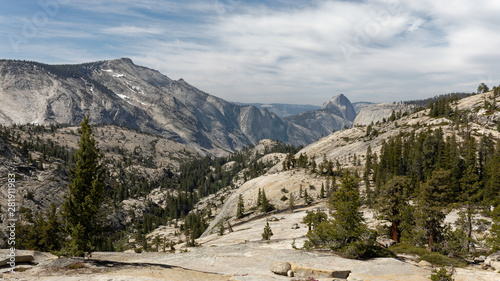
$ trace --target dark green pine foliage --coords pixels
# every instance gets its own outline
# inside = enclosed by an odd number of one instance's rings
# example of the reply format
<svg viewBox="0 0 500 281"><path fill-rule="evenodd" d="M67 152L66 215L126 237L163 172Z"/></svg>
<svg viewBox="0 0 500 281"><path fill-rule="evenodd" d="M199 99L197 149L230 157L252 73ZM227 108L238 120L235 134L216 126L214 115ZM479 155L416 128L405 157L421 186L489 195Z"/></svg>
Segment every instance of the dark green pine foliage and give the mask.
<svg viewBox="0 0 500 281"><path fill-rule="evenodd" d="M472 229L473 217L477 210L480 199L480 191L481 187L479 169L477 165L476 154L477 151L475 138L470 138L466 150L467 153L465 159L466 169L463 176L460 181L461 187L461 201L464 206L465 204L466 226L466 233L467 239L465 244L468 253L472 243Z"/></svg>
<svg viewBox="0 0 500 281"><path fill-rule="evenodd" d="M331 208L336 210L333 216L334 220L333 222L339 247L343 247L351 243L358 241L366 228L362 214L360 211L361 203L359 191L359 186L357 180L347 171L341 179L341 188L332 195L334 199L331 203Z"/></svg>
<svg viewBox="0 0 500 281"><path fill-rule="evenodd" d="M398 243L400 242L401 232L400 225L402 221L402 215L405 209L408 207L410 180L404 176L396 176L382 186L377 203L377 207L383 219L385 219L391 222L390 235L391 239Z"/></svg>
<svg viewBox="0 0 500 281"><path fill-rule="evenodd" d="M30 209L24 209L19 213L23 213L24 219L29 223L19 225L16 229L16 248L46 252L57 251L61 249L64 243L62 223L57 213L57 209L55 204L52 202L50 206L46 211L44 216L41 211L35 213L34 218ZM7 248L11 246L5 245Z"/></svg>
<svg viewBox="0 0 500 281"><path fill-rule="evenodd" d="M497 143L495 152L488 166L487 167L488 175L486 187L484 190L483 195L486 205L491 206L500 206L500 141Z"/></svg>
<svg viewBox="0 0 500 281"><path fill-rule="evenodd" d="M270 239L273 235L272 229L270 228L269 223L270 222L266 222L266 227L265 225L264 230L262 234L262 239L265 240L270 240Z"/></svg>
<svg viewBox="0 0 500 281"><path fill-rule="evenodd" d="M497 205L497 206L492 213L493 223L491 230L491 234L488 240L489 244L492 248L492 251L499 251L500 249L500 205Z"/></svg>
<svg viewBox="0 0 500 281"><path fill-rule="evenodd" d="M101 155L95 141L89 121L89 116L85 116L78 131L81 136L78 149L75 156L75 166L71 170L71 178L68 186L69 190L65 196L65 200L62 206L62 215L66 226L65 230L70 235L71 239L67 249L68 253L75 256L82 256L86 253L91 253L94 248L93 241L97 239L100 234L101 224L97 220L97 216L103 200L104 182L104 169L101 165Z"/></svg>
<svg viewBox="0 0 500 281"><path fill-rule="evenodd" d="M451 199L449 185L451 174L449 170L438 170L433 172L428 181L420 185L420 189L418 191L419 195L417 199L417 203L415 215L416 219L415 237L417 238L416 244L422 245L427 244L431 251L437 248L436 244L442 240L442 224L445 217L444 208L449 204Z"/></svg>
<svg viewBox="0 0 500 281"><path fill-rule="evenodd" d="M259 187L257 198L257 207L261 207L262 203L262 192L260 188Z"/></svg>
<svg viewBox="0 0 500 281"><path fill-rule="evenodd" d="M347 171L341 178L342 186L332 196L330 203L330 207L336 210L333 216L333 220L326 220L322 217L320 217L321 222L314 227L307 235L308 239L303 247L307 248L328 248L335 251L343 251L352 245L356 245L364 248L363 244L364 242L362 237L369 233L361 213L359 210L361 203L358 184L355 178ZM306 222L311 221L311 227L316 219L312 214L309 218L305 218Z"/></svg>
<svg viewBox="0 0 500 281"><path fill-rule="evenodd" d="M236 217L239 218L245 217L244 216L244 203L242 195L240 193L238 201Z"/></svg>
<svg viewBox="0 0 500 281"><path fill-rule="evenodd" d="M262 190L261 201L261 211L265 213L269 212L275 209L274 205L271 204L267 198L265 192L265 190Z"/></svg>
<svg viewBox="0 0 500 281"><path fill-rule="evenodd" d="M310 231L318 226L321 222L326 221L328 217L326 213L322 212L310 212L303 218L302 223L306 224L308 226L308 230Z"/></svg>

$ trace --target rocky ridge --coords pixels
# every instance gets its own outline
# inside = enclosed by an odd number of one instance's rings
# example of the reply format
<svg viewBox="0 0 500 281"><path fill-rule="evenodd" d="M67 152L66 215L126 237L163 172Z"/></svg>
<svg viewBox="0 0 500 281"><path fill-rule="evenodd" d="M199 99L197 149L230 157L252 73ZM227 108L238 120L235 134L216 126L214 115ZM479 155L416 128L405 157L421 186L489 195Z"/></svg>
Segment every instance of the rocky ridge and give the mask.
<svg viewBox="0 0 500 281"><path fill-rule="evenodd" d="M239 106L203 92L181 79L173 80L157 71L136 65L128 58L97 62L75 65L49 65L32 62L0 60L0 98L5 101L0 106L0 124L6 125L31 123L38 124L63 124L78 125L84 115L89 114L94 124L112 124L158 135L190 146L200 152L215 155L226 155L247 145L256 143L262 139L277 139L293 145L304 145L310 143L326 132L351 124L353 107L341 108L345 104L332 104L321 117L323 121L316 122L321 126L312 126L307 122L294 123L283 119L265 109L259 109L253 106ZM342 117L334 114L348 114Z"/></svg>

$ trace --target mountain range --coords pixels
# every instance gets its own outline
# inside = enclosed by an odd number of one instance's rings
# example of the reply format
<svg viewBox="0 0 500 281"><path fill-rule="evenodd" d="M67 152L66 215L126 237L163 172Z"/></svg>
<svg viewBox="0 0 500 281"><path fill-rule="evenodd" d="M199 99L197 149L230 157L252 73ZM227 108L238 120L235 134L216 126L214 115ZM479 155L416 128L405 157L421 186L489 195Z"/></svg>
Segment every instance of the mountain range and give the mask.
<svg viewBox="0 0 500 281"><path fill-rule="evenodd" d="M92 122L98 124L112 124L161 136L187 145L204 154L224 155L251 144L255 144L262 139L276 139L288 144L299 145L307 145L332 131L351 126L356 114L349 100L343 95L338 95L323 105L320 109L282 118L266 109L248 105L238 105L206 93L191 85L182 79L173 80L155 70L136 65L128 58L96 62L75 65L50 65L34 62L6 60L0 60L0 97L4 102L0 106L0 124L6 125L31 123L38 124L59 124L78 125L84 115L89 114Z"/></svg>

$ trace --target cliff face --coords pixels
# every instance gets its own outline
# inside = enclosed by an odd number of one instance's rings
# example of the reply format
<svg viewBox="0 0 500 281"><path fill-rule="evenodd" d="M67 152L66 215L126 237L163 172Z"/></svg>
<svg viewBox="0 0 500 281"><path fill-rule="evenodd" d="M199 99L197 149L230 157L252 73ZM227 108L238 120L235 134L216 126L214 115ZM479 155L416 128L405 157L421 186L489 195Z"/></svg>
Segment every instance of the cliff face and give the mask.
<svg viewBox="0 0 500 281"><path fill-rule="evenodd" d="M382 122L385 117L386 120L391 116L392 112L402 112L400 113L408 112L412 112L416 108L412 105L408 105L397 103L383 103L379 104L374 104L366 106L361 109L358 114L354 120L353 125L358 127L358 125L365 126L370 125L373 121L373 123Z"/></svg>
<svg viewBox="0 0 500 281"><path fill-rule="evenodd" d="M198 150L217 155L225 154L265 138L276 139L295 145L307 144L315 140L317 134L308 128L292 124L265 110L250 106L239 106L203 92L181 79L177 81L171 79L157 71L136 65L129 59L122 59L75 65L47 65L38 63L4 60L0 62L0 98L4 101L0 105L0 123L4 125L32 123L41 124L64 124L79 125L84 115L89 114L93 123L104 124L112 124L163 136L176 141L187 144Z"/></svg>

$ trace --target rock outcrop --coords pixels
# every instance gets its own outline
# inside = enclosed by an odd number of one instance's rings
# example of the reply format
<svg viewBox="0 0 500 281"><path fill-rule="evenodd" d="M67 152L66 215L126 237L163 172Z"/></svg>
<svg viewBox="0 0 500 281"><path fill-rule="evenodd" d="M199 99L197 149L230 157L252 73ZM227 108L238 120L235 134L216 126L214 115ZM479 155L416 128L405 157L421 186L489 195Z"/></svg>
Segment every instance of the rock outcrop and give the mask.
<svg viewBox="0 0 500 281"><path fill-rule="evenodd" d="M396 113L400 111L401 113L410 112L414 110L414 105L407 105L399 103L382 103L380 104L376 104L368 105L362 108L354 120L353 123L354 126L365 126L370 125L373 121L373 123L382 122L385 117L386 121L391 115L394 111Z"/></svg>

